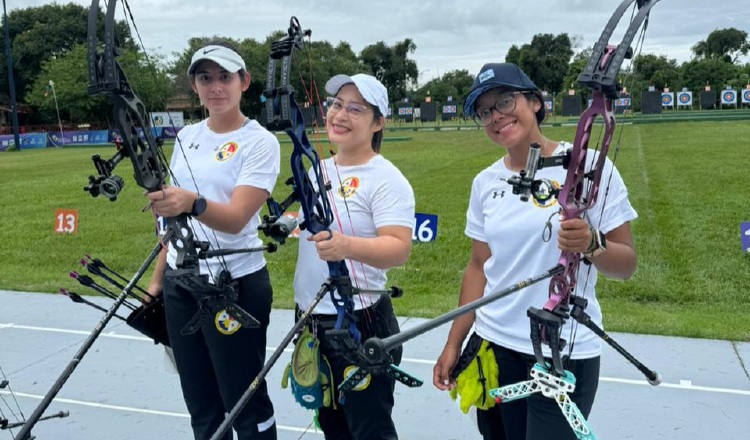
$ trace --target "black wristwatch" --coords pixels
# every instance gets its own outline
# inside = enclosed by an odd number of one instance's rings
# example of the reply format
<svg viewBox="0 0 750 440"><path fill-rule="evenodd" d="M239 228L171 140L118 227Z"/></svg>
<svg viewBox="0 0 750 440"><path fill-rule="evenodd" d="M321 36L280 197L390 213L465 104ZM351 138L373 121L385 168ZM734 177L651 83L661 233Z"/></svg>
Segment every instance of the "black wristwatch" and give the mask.
<svg viewBox="0 0 750 440"><path fill-rule="evenodd" d="M207 207L207 200L202 195L198 195L197 199L193 203L191 210L189 214L193 217L197 217L204 213Z"/></svg>

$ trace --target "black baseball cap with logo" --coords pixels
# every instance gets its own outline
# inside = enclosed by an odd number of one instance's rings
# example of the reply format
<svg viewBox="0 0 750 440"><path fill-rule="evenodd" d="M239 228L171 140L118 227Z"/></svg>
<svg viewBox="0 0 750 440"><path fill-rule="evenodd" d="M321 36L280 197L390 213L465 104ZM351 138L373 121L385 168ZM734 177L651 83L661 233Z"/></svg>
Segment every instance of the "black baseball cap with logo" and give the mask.
<svg viewBox="0 0 750 440"><path fill-rule="evenodd" d="M526 74L516 65L512 63L488 63L483 66L474 81L470 91L464 100L463 111L465 115L473 115L475 111L474 105L479 96L488 91L495 88L504 88L509 90L522 91L527 91L536 95L542 105L536 113L537 122L540 123L544 120L545 114L544 102L542 94L540 90Z"/></svg>

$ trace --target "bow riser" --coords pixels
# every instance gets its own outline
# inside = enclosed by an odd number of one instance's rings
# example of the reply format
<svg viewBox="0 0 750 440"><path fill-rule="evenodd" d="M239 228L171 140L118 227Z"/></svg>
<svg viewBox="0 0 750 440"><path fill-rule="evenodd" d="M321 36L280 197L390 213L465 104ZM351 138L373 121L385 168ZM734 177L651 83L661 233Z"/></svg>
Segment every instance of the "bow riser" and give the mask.
<svg viewBox="0 0 750 440"><path fill-rule="evenodd" d="M558 195L558 200L565 219L578 218L596 203L603 170L611 140L613 136L615 127L615 120L613 110L613 101L606 98L598 90L594 90L592 104L582 115L579 121L566 178ZM543 309L551 311L560 304L567 305L570 297L575 292L576 274L581 258L580 253L562 252L558 263L566 268L563 273L555 276L550 281L549 298ZM604 126L601 145L589 171L585 170L587 159L588 145L592 129L598 116L602 118Z"/></svg>

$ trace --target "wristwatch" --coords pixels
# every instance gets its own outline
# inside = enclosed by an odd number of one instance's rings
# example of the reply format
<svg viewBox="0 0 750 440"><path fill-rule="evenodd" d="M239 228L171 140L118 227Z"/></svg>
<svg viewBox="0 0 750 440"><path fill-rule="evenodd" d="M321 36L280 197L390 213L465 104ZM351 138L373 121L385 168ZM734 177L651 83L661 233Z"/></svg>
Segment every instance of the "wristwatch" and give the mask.
<svg viewBox="0 0 750 440"><path fill-rule="evenodd" d="M189 214L193 217L197 217L204 213L207 207L207 200L202 195L198 195L197 199L193 203L191 210Z"/></svg>
<svg viewBox="0 0 750 440"><path fill-rule="evenodd" d="M590 228L592 235L592 239L587 250L583 253L584 259L591 261L592 258L602 254L606 251L606 239L604 234L599 229Z"/></svg>

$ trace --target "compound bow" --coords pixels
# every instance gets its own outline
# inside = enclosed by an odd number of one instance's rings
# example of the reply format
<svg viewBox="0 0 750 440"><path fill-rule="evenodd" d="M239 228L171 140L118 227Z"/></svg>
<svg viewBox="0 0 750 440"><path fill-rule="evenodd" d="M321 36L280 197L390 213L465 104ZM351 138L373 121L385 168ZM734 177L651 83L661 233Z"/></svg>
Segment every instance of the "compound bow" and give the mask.
<svg viewBox="0 0 750 440"><path fill-rule="evenodd" d="M97 173L97 177L89 176L89 184L83 189L95 197L102 195L114 202L124 186L124 180L112 172L125 157L131 160L136 184L151 193L161 189L170 170L169 163L161 148L161 141L156 140L144 104L134 91L116 58L123 53L115 41L115 15L117 0L109 0L105 14L103 46L98 41L99 0L92 0L88 16L87 35L89 83L88 90L90 95L104 94L110 97L113 107L114 123L120 135L116 140L117 152L109 159L102 159L98 154L92 157ZM182 330L183 335L196 332L211 314L224 310L239 323L248 327L259 327L259 322L236 304L238 296L236 285L222 261L224 270L216 276L201 274L199 260L244 252L273 251L277 248L273 243L259 248L235 249L213 249L213 243L196 241L187 213L166 219L166 231L144 262L123 288L121 293L92 332L23 426L15 440L29 440L31 430L108 323L162 250L164 242L168 242L177 250L176 269L167 273L177 285L189 291L198 303L200 309ZM128 324L142 332L149 316L160 315L155 309L163 307L163 301L159 298L133 311L128 318ZM123 6L133 20L126 0L122 0ZM182 149L178 136L176 147Z"/></svg>
<svg viewBox="0 0 750 440"><path fill-rule="evenodd" d="M580 218L596 204L605 163L616 125L613 108L620 91L617 75L625 58L633 57L631 45L642 24L645 33L650 9L660 0L625 0L618 7L608 22L578 80L580 86L592 89L592 101L589 107L580 117L572 149L562 157L541 159L538 144L530 149L525 172L513 179L514 191L527 201L530 194L539 200L549 198L550 191L548 182L533 179L537 170L549 165L561 164L568 169L566 178L556 197L565 219ZM596 440L596 438L586 420L568 394L575 390L575 376L564 368L565 358L561 353L567 343L561 336L563 325L570 317L596 334L637 367L647 378L650 384L657 385L661 382L660 374L647 368L599 328L584 310L587 304L585 297L576 295L577 279L582 257L580 253L563 251L557 264L565 269L551 278L549 288L549 298L541 309L530 307L527 313L531 323L531 340L537 362L530 372L531 380L491 390L490 395L499 401L506 402L526 397L540 391L544 396L554 398L578 439ZM627 9L637 1L637 11L632 18L621 42L613 46L608 42ZM587 154L593 126L598 117L602 118L604 128L599 147L592 157ZM550 347L551 364L545 360L542 348L543 343ZM606 193L600 209L604 209Z"/></svg>
<svg viewBox="0 0 750 440"><path fill-rule="evenodd" d="M592 103L580 118L572 150L561 156L541 158L539 145L532 144L525 169L508 181L513 187L513 192L526 202L531 196L544 203L551 197L557 197L563 215L569 219L580 217L596 203L605 162L615 127L613 104L619 93L617 74L625 58L632 56L631 44L642 24L645 33L650 8L660 0L623 0L608 22L578 80L581 85L592 90ZM531 321L531 338L537 363L531 371L532 380L489 391L490 395L500 401L511 401L539 392L556 400L568 422L579 439L595 439L590 427L568 394L575 389L575 377L565 369L561 353L566 343L561 337L561 328L570 316L600 337L640 370L652 385L658 385L661 381L660 375L642 364L595 324L584 311L587 304L585 297L575 295L577 276L582 258L580 253L562 252L557 265L548 271L497 292L486 295L479 299L401 333L384 339L372 338L365 342L363 357L372 363L382 361L386 352L421 334L491 302L495 301L541 280L550 278L549 299L540 310L531 306L527 313ZM567 170L566 178L561 188L556 191L549 181L535 179L536 170L551 166L564 166ZM609 46L609 40L623 15L635 1L638 9L631 20L622 41L616 46ZM587 159L588 144L596 117L603 118L604 128L600 146L595 154ZM545 360L541 344L545 343L550 347L552 366Z"/></svg>
<svg viewBox="0 0 750 440"><path fill-rule="evenodd" d="M318 153L308 140L304 115L294 98L294 89L290 83L290 73L295 49L303 49L305 45L304 38L311 36L311 31L302 29L297 18L292 16L286 36L271 45L264 95L266 99L266 128L273 131L282 130L292 139L293 149L290 158L292 177L287 183L292 186L292 193L280 203L271 198L267 200L269 215L264 217L264 222L258 229L282 244L296 223L283 215L284 211L295 202L299 202L304 218L299 226L314 235L323 232L331 233L331 228L336 218L330 192L331 186L321 165ZM230 412L211 439L218 440L224 435L288 345L304 326L318 304L328 294L337 310L337 319L334 329L325 331L333 345L358 367L339 386L339 390L346 391L354 387L368 374L386 374L409 386L420 386L422 382L399 369L389 361L385 363L370 365L361 357L361 335L356 326L353 296L360 294L388 295L395 298L402 295L402 290L396 287L385 290L365 290L353 285L345 260L327 262L330 276L323 284L308 307L302 311L293 327L282 340L253 382Z"/></svg>

